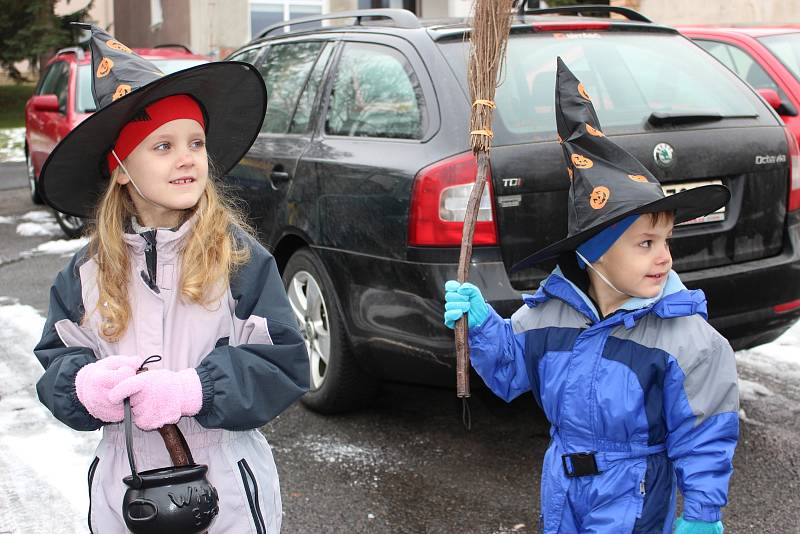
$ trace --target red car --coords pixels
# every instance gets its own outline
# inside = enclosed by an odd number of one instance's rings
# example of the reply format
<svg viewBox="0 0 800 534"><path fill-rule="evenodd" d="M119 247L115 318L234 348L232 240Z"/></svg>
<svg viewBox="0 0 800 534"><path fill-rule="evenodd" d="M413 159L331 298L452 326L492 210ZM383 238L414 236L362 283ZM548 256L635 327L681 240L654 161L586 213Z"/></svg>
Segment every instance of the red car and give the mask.
<svg viewBox="0 0 800 534"><path fill-rule="evenodd" d="M690 38L747 82L777 111L796 139L800 141L800 25L782 25L784 26L738 27L683 26L677 29L684 35Z"/></svg>
<svg viewBox="0 0 800 534"><path fill-rule="evenodd" d="M91 91L91 55L77 46L60 50L46 65L34 93L25 105L25 149L28 177L32 202L39 204L43 203L37 192L38 176L45 161L58 142L94 111L95 105ZM135 49L135 52L156 64L166 74L210 61L210 57L194 54L184 47L171 46L152 49ZM85 220L56 212L55 216L64 233L71 238L79 236L84 228Z"/></svg>

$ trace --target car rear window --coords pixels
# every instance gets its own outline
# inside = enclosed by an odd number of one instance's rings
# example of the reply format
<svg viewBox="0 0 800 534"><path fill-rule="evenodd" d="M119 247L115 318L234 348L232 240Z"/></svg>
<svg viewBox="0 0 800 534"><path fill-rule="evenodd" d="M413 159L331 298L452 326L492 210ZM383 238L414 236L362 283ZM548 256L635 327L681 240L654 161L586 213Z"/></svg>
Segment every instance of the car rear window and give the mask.
<svg viewBox="0 0 800 534"><path fill-rule="evenodd" d="M791 72L800 81L800 32L763 37L758 40L767 47Z"/></svg>
<svg viewBox="0 0 800 534"><path fill-rule="evenodd" d="M83 113L95 112L95 103L91 91L91 64L85 64L78 67L78 76L76 82L76 111ZM201 59L150 59L163 73L169 74L207 62Z"/></svg>
<svg viewBox="0 0 800 534"><path fill-rule="evenodd" d="M757 100L748 95L746 86L715 60L685 38L672 34L651 34L628 32L559 33L512 35L508 43L507 60L503 68L495 98L498 118L495 122L495 143L508 144L555 137L554 101L556 57L560 56L583 84L591 97L604 130L613 133L635 133L647 128L648 117L655 112L674 114L710 113L725 116L757 116ZM468 42L442 42L441 49L453 69L466 86Z"/></svg>

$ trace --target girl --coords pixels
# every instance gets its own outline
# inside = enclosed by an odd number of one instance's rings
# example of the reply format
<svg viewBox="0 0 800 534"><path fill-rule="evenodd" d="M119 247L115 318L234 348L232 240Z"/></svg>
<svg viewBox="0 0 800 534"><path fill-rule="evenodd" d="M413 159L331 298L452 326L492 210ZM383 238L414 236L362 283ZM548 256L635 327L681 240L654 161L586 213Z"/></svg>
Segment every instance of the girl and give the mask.
<svg viewBox="0 0 800 534"><path fill-rule="evenodd" d="M130 475L122 426L124 398L131 398L137 466L141 471L172 465L161 437L154 429L177 422L197 463L209 465L208 478L220 494L219 511L210 532L280 532L281 506L277 472L267 440L257 429L276 416L307 390L309 372L307 354L273 257L245 231L246 226L217 192L208 170L211 160L225 173L245 154L260 129L267 101L262 79L252 67L238 62L212 63L163 77L156 67L98 28L92 27L93 90L99 111L70 133L53 151L41 174L42 195L58 211L86 217L99 196L90 242L55 279L43 337L34 351L46 371L36 386L40 399L58 419L76 430L104 430L89 472L89 530L106 534L126 531L122 515L123 477ZM137 376L136 369L152 354L162 358Z"/></svg>

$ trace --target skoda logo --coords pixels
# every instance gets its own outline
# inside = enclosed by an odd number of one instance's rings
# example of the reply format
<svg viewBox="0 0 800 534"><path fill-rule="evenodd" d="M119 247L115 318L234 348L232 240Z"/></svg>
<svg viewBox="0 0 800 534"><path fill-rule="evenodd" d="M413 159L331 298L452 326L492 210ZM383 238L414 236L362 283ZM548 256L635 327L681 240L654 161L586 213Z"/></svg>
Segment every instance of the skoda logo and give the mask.
<svg viewBox="0 0 800 534"><path fill-rule="evenodd" d="M653 154L656 164L662 167L668 167L672 165L674 161L674 150L672 146L667 143L658 143L654 149Z"/></svg>

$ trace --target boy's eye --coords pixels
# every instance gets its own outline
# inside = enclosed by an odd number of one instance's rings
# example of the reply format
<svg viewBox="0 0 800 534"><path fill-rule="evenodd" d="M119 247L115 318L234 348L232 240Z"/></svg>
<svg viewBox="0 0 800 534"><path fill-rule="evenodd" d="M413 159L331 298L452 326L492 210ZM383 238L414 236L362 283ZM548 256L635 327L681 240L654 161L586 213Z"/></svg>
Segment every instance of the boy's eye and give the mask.
<svg viewBox="0 0 800 534"><path fill-rule="evenodd" d="M641 247L646 248L650 248L652 245L652 240L645 240L638 245Z"/></svg>

